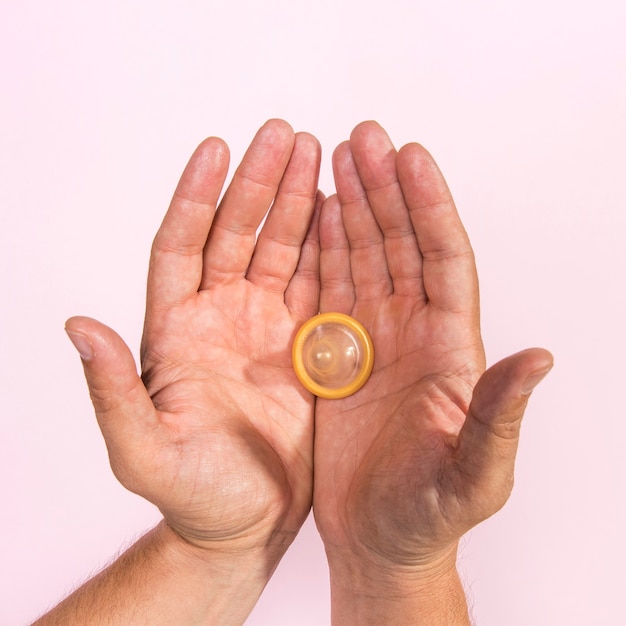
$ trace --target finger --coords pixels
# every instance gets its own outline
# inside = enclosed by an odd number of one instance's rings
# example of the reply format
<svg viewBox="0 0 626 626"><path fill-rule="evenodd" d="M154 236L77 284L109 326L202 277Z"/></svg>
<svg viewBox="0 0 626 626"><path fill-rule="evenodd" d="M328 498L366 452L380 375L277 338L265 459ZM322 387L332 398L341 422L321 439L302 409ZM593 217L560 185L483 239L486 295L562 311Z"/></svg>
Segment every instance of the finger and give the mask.
<svg viewBox="0 0 626 626"><path fill-rule="evenodd" d="M350 264L350 248L343 224L341 207L338 197L334 195L325 200L321 209L319 229L320 241L320 312L338 312L347 314L351 313L355 303L355 293Z"/></svg>
<svg viewBox="0 0 626 626"><path fill-rule="evenodd" d="M366 192L363 187L348 141L337 147L333 155L333 168L337 192L341 206L343 223L350 248L350 260L352 277L357 299L364 301L374 300L391 293L393 289L387 266L383 236L370 207Z"/></svg>
<svg viewBox="0 0 626 626"><path fill-rule="evenodd" d="M423 282L429 304L441 309L478 315L478 284L473 253L468 237L461 222L445 180L431 156L423 147L417 144L408 144L399 151L397 162L398 175L423 260Z"/></svg>
<svg viewBox="0 0 626 626"><path fill-rule="evenodd" d="M285 302L289 310L300 319L306 319L318 313L319 309L320 277L319 273L320 259L319 219L324 197L322 193L318 192L313 215L304 241L301 247L300 256L296 270L285 292Z"/></svg>
<svg viewBox="0 0 626 626"><path fill-rule="evenodd" d="M147 308L172 306L197 293L202 275L203 251L228 168L229 154L226 144L218 138L209 138L199 145L185 169L176 189L171 203L153 243L148 281Z"/></svg>
<svg viewBox="0 0 626 626"><path fill-rule="evenodd" d="M259 235L251 262L246 276L249 281L267 290L284 293L292 279L300 258L301 247L307 233L316 201L321 152L319 143L313 136L305 133L298 133L295 138L292 154L277 192L276 197Z"/></svg>
<svg viewBox="0 0 626 626"><path fill-rule="evenodd" d="M130 350L119 336L108 327L92 319L83 317L73 317L66 322L66 331L70 339L81 355L85 375L98 422L105 439L114 470L120 470L125 462L132 460L135 448L134 444L145 439L147 433L153 430L157 422L157 413L138 373Z"/></svg>
<svg viewBox="0 0 626 626"><path fill-rule="evenodd" d="M350 147L361 182L367 195L367 199L384 239L384 247L388 270L392 280L394 293L399 295L418 296L425 300L422 278L422 262L414 230L397 175L396 163L397 153L386 132L375 122L370 121L358 125L351 134Z"/></svg>
<svg viewBox="0 0 626 626"><path fill-rule="evenodd" d="M273 201L290 158L294 142L294 132L288 124L281 120L269 120L257 133L245 154L218 208L208 239L204 254L204 270L200 289L206 289L215 283L228 282L245 276L255 247L257 231Z"/></svg>
<svg viewBox="0 0 626 626"><path fill-rule="evenodd" d="M459 435L456 453L456 462L463 479L468 481L474 494L483 494L490 504L487 515L494 513L506 502L512 488L514 464L518 445L522 420L531 391L553 367L553 357L548 351L541 349L530 349L504 359L485 372L475 387L467 417Z"/></svg>

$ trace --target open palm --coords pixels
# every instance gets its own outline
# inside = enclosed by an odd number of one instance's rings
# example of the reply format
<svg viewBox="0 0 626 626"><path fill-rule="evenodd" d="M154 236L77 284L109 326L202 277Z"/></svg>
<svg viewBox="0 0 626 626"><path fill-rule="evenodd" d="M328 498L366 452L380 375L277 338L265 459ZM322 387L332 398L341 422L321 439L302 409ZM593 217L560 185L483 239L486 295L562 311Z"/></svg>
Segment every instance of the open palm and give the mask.
<svg viewBox="0 0 626 626"><path fill-rule="evenodd" d="M318 296L316 224L309 228L314 215L320 154L317 142L311 135L295 134L285 122L270 121L257 134L216 210L228 166L228 151L223 141L211 138L200 145L187 166L153 246L142 351L142 381L137 377L129 350L112 331L92 320L78 318L68 321L68 331L89 336L97 357L86 363L86 373L115 474L125 486L157 504L171 528L193 543L235 540L248 544L275 541L288 545L310 509L313 435L313 398L300 388L292 371L289 347L299 325L318 310ZM267 213L267 217L257 241L256 234Z"/></svg>
<svg viewBox="0 0 626 626"><path fill-rule="evenodd" d="M509 495L517 439L505 413L498 411L492 398L513 393L509 387L530 373L547 366L548 355L540 349L519 354L487 373L478 386L485 364L479 326L478 287L472 250L443 178L428 153L418 144L409 144L397 153L383 130L373 122L358 125L348 142L340 145L333 156L337 195L326 200L320 220L321 260L321 309L348 313L366 325L374 341L375 363L370 381L353 396L337 401L317 400L314 511L328 551L345 550L385 564L418 566L453 550L460 535L499 508Z"/></svg>

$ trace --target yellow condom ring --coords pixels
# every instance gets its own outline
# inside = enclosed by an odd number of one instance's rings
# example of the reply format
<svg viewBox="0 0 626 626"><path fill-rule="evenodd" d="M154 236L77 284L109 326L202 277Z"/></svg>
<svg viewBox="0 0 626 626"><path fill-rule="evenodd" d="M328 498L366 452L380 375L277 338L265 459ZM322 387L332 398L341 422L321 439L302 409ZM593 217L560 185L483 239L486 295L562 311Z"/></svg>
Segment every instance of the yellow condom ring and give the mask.
<svg viewBox="0 0 626 626"><path fill-rule="evenodd" d="M320 397L328 399L339 399L353 394L363 386L371 374L374 358L373 343L365 328L353 318L344 314L331 312L320 314L306 321L295 336L292 352L293 367L298 378L305 388Z"/></svg>

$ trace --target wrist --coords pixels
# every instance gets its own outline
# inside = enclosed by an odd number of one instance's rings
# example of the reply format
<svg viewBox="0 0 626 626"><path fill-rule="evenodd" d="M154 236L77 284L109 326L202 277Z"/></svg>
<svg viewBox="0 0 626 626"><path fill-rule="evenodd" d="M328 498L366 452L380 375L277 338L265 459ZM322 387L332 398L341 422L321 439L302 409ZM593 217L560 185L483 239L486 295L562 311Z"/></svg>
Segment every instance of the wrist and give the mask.
<svg viewBox="0 0 626 626"><path fill-rule="evenodd" d="M252 585L256 581L264 586L270 577L293 539L293 536L285 537L273 537L266 542L249 538L193 542L181 535L164 520L153 531L157 536L157 541L163 545L163 553L173 566L182 570L203 572L212 578L217 575L230 585L247 581Z"/></svg>
<svg viewBox="0 0 626 626"><path fill-rule="evenodd" d="M457 542L440 551L410 562L404 561L400 562L372 552L366 549L358 550L325 546L330 570L345 580L350 580L355 589L363 589L365 594L372 585L377 588L388 587L390 592L394 590L400 592L406 587L410 592L423 586L431 587L441 581L442 585L452 575L456 575L456 561L458 545Z"/></svg>
<svg viewBox="0 0 626 626"><path fill-rule="evenodd" d="M285 552L288 544L254 545L250 542L234 543L227 541L201 545L191 543L174 531L166 522L162 521L153 531L158 549L165 564L164 571L170 571L185 590L185 596L197 598L197 605L204 624L242 624L254 606Z"/></svg>
<svg viewBox="0 0 626 626"><path fill-rule="evenodd" d="M447 624L452 626L469 624L465 595L456 566L457 543L447 550L428 559L410 565L389 562L377 555L365 555L339 549L327 549L330 574L333 624L404 624L408 623L430 625Z"/></svg>

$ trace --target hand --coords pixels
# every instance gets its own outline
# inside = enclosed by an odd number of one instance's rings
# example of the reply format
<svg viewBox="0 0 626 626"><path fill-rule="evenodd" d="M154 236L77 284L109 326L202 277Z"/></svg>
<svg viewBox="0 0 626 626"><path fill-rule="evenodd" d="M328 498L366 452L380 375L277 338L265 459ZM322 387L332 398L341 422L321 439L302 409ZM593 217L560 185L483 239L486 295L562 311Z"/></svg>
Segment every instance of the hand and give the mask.
<svg viewBox="0 0 626 626"><path fill-rule="evenodd" d="M216 137L201 143L188 164L153 245L148 282L146 319L141 351L143 375L139 378L129 349L112 330L87 317L68 320L67 331L83 355L84 368L97 416L108 448L112 469L123 485L158 505L168 525L191 545L237 549L274 546L279 559L311 509L313 398L299 386L291 367L290 343L301 322L317 312L319 295L316 203L320 153L317 141L308 134L295 134L284 121L268 121L255 137L216 211L216 207L228 169L228 148ZM269 213L256 243L256 233L269 208Z"/></svg>
<svg viewBox="0 0 626 626"><path fill-rule="evenodd" d="M350 314L364 324L374 340L375 362L371 378L358 393L342 400L317 400L316 415L314 512L331 563L331 579L335 562L353 562L351 572L381 586L385 576L396 581L401 575L438 572L454 567L458 539L464 532L499 509L509 497L521 419L531 389L552 366L551 354L537 348L509 357L484 373L485 361L479 326L478 284L472 250L444 180L429 154L418 144L409 144L397 152L381 127L371 121L355 128L350 140L337 148L333 161L337 195L326 199L320 216L321 274L320 309Z"/></svg>

